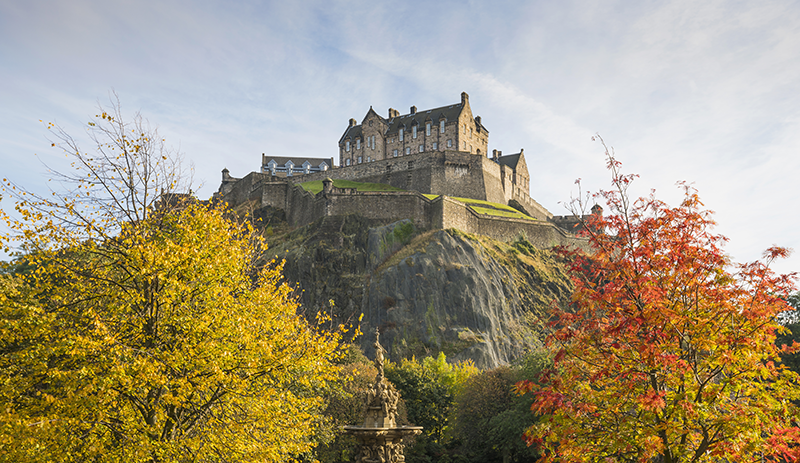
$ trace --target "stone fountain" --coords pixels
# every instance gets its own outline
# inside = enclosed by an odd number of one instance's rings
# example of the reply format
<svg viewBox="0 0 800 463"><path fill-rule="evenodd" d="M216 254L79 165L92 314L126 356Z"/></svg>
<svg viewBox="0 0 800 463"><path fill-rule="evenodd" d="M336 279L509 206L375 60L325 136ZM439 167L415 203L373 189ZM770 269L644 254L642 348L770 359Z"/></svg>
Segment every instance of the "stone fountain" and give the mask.
<svg viewBox="0 0 800 463"><path fill-rule="evenodd" d="M356 463L396 463L405 461L402 442L405 437L421 433L422 427L418 426L396 426L397 406L400 396L394 387L384 376L384 351L379 341L379 333L376 327L375 334L375 343L376 353L375 364L378 371L374 385L368 390L365 402L365 420L363 426L344 426L345 432L354 436L359 444L358 454L356 458Z"/></svg>

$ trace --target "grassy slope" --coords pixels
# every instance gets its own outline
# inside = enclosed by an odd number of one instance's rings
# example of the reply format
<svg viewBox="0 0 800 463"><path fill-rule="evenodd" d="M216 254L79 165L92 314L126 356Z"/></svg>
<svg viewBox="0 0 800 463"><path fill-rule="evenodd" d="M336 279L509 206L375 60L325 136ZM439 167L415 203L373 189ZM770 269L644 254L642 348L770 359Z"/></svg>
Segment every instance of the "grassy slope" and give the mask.
<svg viewBox="0 0 800 463"><path fill-rule="evenodd" d="M333 181L333 185L338 188L355 188L361 192L386 191L406 191L399 188L393 187L389 185L378 183L363 183L337 179ZM298 184L303 188L313 194L319 193L323 189L322 181L311 181Z"/></svg>
<svg viewBox="0 0 800 463"><path fill-rule="evenodd" d="M509 206L476 199L456 197L450 197L452 199L465 204L469 206L478 213L501 217L507 217L531 220L536 220L536 219L526 215ZM432 200L438 197L439 195L424 194L425 197Z"/></svg>

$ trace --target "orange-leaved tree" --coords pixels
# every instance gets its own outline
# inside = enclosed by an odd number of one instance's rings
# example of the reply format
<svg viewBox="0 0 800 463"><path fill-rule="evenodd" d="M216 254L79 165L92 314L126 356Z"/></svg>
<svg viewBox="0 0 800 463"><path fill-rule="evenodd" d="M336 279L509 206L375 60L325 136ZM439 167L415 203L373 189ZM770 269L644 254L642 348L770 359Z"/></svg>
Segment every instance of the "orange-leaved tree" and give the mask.
<svg viewBox="0 0 800 463"><path fill-rule="evenodd" d="M70 189L37 196L8 183L5 190L17 199L17 215L4 217L11 231L5 238L17 240L22 250L11 268L0 276L0 462L62 462L285 461L308 450L321 419L321 387L336 376L340 334L317 330L300 315L292 289L283 284L279 263L263 263L264 241L249 223L232 220L226 210L173 193L181 184L177 161L139 117L126 124L118 111L102 112L89 127L98 144L90 155L80 150L73 139L54 126L58 142L77 168L60 177Z"/></svg>
<svg viewBox="0 0 800 463"><path fill-rule="evenodd" d="M773 259L786 255L787 250L775 247L768 249L764 261L734 266L720 248L726 239L712 232L713 220L693 189L684 185L684 199L678 207L670 207L652 196L632 201L627 189L634 176L622 174L613 150L605 149L614 189L599 193L609 206L609 213L588 215L585 228L590 245L587 252L566 251L571 260L575 291L570 306L556 310L548 340L555 354L554 367L535 382L518 382L517 389L534 392L535 400L532 409L541 419L526 431L524 438L541 447L544 461L575 462L698 462L779 461L798 458L796 412L791 400L800 397L798 375L782 366L779 360L782 349L774 344L776 331L784 329L776 321L777 314L790 308L782 298L793 289L793 275L776 275L767 267Z"/></svg>

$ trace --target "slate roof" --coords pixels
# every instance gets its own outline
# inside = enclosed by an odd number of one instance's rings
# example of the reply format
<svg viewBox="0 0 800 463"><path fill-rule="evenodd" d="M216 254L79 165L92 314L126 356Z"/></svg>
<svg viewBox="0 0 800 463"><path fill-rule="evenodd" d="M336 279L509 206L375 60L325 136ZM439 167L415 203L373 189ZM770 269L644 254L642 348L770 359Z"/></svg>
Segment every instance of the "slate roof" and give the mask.
<svg viewBox="0 0 800 463"><path fill-rule="evenodd" d="M436 125L443 117L448 121L452 121L457 119L463 108L462 103L455 104L429 110L417 111L416 113L397 116L388 120L388 128L386 132L387 135L398 133L400 126L405 127L406 131L410 131L413 123L416 122L420 127L424 125L426 121L430 121Z"/></svg>
<svg viewBox="0 0 800 463"><path fill-rule="evenodd" d="M284 167L288 161L292 161L295 167L301 167L306 161L313 167L319 167L323 161L327 164L329 169L333 168L333 158L320 158L298 157L283 157L262 155L262 166L266 167L272 159L274 160L279 167Z"/></svg>
<svg viewBox="0 0 800 463"><path fill-rule="evenodd" d="M496 159L499 164L507 166L515 170L519 161L520 155L523 153L518 153L514 154L502 156Z"/></svg>
<svg viewBox="0 0 800 463"><path fill-rule="evenodd" d="M462 102L451 105L445 106L428 110L419 111L387 119L375 113L380 119L388 125L385 135L390 135L398 133L401 126L405 127L406 131L410 131L413 123L415 122L422 128L426 121L430 121L435 125L443 118L448 121L457 120L463 108ZM362 125L355 125L347 128L339 141L341 144L348 136L353 140L358 137L362 136ZM480 130L488 132L484 125L480 124ZM374 112L371 106L370 111Z"/></svg>

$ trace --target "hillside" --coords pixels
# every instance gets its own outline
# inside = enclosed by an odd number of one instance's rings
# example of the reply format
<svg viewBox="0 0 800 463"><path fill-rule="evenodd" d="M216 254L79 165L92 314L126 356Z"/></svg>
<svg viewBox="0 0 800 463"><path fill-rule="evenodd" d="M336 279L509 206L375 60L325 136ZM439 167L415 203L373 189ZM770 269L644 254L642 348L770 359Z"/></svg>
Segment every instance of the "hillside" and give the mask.
<svg viewBox="0 0 800 463"><path fill-rule="evenodd" d="M336 322L356 322L362 313L361 329L371 333L377 325L381 329L383 341L392 359L433 354L443 351L450 359L459 360L470 358L481 368L490 368L508 362L539 342L535 327L539 319L535 314L545 314L554 300L563 301L568 297L571 287L569 280L550 252L535 249L523 238L509 244L452 230L418 231L409 220L380 226L357 215L326 217L306 226L284 233L278 217L270 210L258 210L255 214L276 231L269 237L270 245L268 256L286 259L284 273L287 281L297 288L308 316L319 310L331 311ZM362 336L362 349L370 356L373 350L369 337Z"/></svg>

